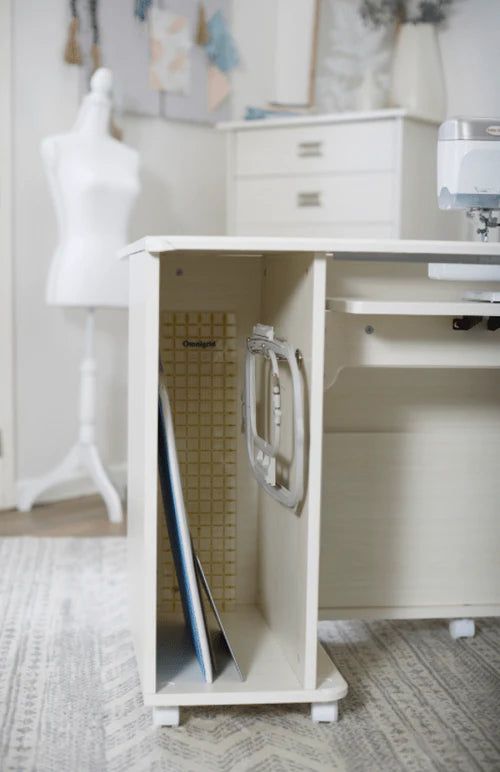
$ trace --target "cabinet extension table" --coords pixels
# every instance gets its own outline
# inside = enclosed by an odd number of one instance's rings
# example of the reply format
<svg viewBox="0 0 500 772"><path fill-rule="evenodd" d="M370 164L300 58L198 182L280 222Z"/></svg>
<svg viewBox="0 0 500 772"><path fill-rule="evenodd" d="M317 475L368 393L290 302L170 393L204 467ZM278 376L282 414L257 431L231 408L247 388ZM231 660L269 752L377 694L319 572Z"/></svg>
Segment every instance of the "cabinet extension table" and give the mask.
<svg viewBox="0 0 500 772"><path fill-rule="evenodd" d="M128 564L131 623L145 702L152 707L156 724L177 725L180 705L311 703L314 720L335 721L339 701L347 694L347 684L317 640L318 618L456 618L499 613L500 476L497 468L500 455L500 331L494 331L500 310L497 305L462 300L467 285L427 279L428 262L500 263L500 245L468 242L232 237L152 236L127 246L121 254L130 264L128 511ZM303 502L297 513L280 505L256 484L251 472L241 427L241 396L246 340L256 323L269 325L299 351L304 390L306 481ZM229 663L211 685L205 683L183 637L167 553L165 528L158 496L157 449L158 368L159 352L170 362L167 374L174 410L178 451L192 533L245 678L242 682ZM190 359L190 346L205 335L224 340L219 363ZM284 375L283 424L287 423L287 381ZM294 463L285 441L283 466ZM259 401L267 395L264 377ZM215 412L205 421L204 408Z"/></svg>

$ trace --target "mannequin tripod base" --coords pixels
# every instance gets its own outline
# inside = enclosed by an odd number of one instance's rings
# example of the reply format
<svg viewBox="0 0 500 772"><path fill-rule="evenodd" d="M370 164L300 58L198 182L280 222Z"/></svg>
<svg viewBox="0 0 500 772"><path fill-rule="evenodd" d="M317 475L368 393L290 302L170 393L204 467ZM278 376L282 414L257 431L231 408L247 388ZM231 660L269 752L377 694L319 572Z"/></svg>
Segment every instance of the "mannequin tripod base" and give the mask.
<svg viewBox="0 0 500 772"><path fill-rule="evenodd" d="M24 512L31 510L33 505L42 493L57 485L65 482L81 470L85 471L94 483L106 506L110 523L121 523L123 519L123 513L121 501L117 491L111 482L103 465L97 448L94 444L78 442L69 452L60 464L47 474L27 481L19 492L18 496L17 509Z"/></svg>
<svg viewBox="0 0 500 772"><path fill-rule="evenodd" d="M85 352L80 367L79 433L77 442L58 466L45 475L27 480L18 492L17 508L21 511L30 511L37 498L45 491L59 484L66 482L83 469L92 480L106 505L109 519L112 523L121 523L123 519L122 505L118 493L112 484L101 460L95 441L96 375L96 363L94 355L94 308L89 308L86 315L85 338Z"/></svg>

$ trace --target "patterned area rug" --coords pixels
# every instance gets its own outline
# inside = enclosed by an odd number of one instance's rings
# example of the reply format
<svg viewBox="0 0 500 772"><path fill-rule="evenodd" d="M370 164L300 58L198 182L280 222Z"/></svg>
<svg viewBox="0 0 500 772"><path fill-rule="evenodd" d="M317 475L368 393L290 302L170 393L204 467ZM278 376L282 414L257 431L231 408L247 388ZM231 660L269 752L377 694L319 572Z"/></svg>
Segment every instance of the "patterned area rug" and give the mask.
<svg viewBox="0 0 500 772"><path fill-rule="evenodd" d="M452 642L444 622L322 623L321 636L350 685L350 694L342 703L340 722L332 725L313 725L306 706L251 708L184 709L180 728L153 729L150 711L143 708L130 635L127 629L124 590L125 541L121 538L93 539L0 539L0 770L48 772L224 771L285 772L352 770L363 772L402 770L500 770L500 620L480 620L475 639Z"/></svg>

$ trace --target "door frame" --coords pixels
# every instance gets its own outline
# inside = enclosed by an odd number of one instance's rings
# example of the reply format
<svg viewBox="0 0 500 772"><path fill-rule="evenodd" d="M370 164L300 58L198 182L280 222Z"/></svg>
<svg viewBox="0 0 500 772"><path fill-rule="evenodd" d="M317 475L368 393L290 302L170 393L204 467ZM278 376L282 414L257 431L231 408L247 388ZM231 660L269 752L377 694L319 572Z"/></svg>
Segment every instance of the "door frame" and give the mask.
<svg viewBox="0 0 500 772"><path fill-rule="evenodd" d="M0 0L0 210L0 444L0 509L13 507L15 503L14 365L13 239L12 217L13 213L13 166L12 162L13 144L12 122L13 118L12 99L13 95L12 78L12 0Z"/></svg>

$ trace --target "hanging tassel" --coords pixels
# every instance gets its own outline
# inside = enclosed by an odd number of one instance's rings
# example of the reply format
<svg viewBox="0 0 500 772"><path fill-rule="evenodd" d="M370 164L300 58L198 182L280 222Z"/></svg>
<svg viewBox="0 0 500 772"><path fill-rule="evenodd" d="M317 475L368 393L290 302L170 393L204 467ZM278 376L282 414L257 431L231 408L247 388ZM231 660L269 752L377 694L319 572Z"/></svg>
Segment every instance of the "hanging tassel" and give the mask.
<svg viewBox="0 0 500 772"><path fill-rule="evenodd" d="M101 66L102 62L101 52L99 44L100 40L97 7L97 0L89 0L89 5L90 21L92 32L92 45L90 55L92 66L92 74Z"/></svg>
<svg viewBox="0 0 500 772"><path fill-rule="evenodd" d="M151 7L152 0L136 0L134 14L140 21L144 22L146 18L150 5Z"/></svg>
<svg viewBox="0 0 500 772"><path fill-rule="evenodd" d="M196 36L196 44L202 47L206 46L209 41L209 34L206 16L205 9L203 2L200 2L198 17Z"/></svg>
<svg viewBox="0 0 500 772"><path fill-rule="evenodd" d="M76 4L76 0L71 0L70 4L71 14L72 17L70 22L67 41L64 51L64 59L68 64L81 65L82 63L82 56L80 46L78 41L79 19Z"/></svg>
<svg viewBox="0 0 500 772"><path fill-rule="evenodd" d="M92 74L100 67L102 63L101 51L100 47L97 43L93 43L91 49L90 55L92 64Z"/></svg>
<svg viewBox="0 0 500 772"><path fill-rule="evenodd" d="M123 141L123 132L121 128L114 122L113 117L111 117L110 122L110 133L113 138L119 141Z"/></svg>

